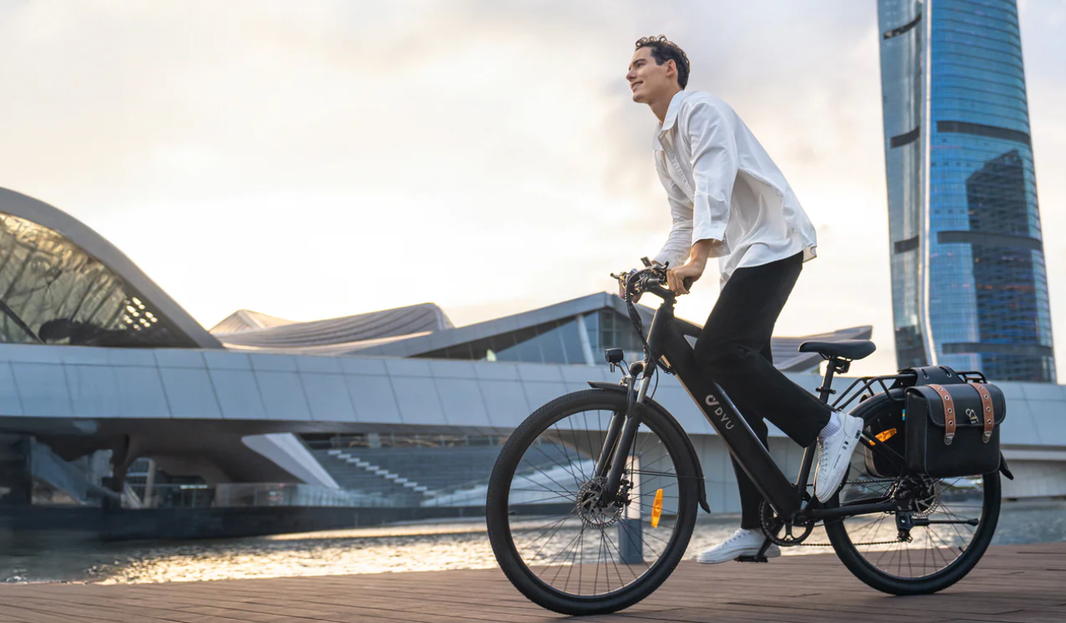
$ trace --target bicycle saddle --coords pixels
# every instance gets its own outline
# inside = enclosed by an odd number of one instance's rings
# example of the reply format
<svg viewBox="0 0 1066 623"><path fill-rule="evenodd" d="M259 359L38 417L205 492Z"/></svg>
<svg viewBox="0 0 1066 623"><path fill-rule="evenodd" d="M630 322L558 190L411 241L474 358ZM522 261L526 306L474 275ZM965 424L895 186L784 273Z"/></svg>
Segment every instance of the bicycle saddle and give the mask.
<svg viewBox="0 0 1066 623"><path fill-rule="evenodd" d="M799 352L817 352L828 358L835 357L848 360L858 360L866 357L876 350L875 344L868 340L842 340L833 342L827 342L811 341L802 343L799 347Z"/></svg>

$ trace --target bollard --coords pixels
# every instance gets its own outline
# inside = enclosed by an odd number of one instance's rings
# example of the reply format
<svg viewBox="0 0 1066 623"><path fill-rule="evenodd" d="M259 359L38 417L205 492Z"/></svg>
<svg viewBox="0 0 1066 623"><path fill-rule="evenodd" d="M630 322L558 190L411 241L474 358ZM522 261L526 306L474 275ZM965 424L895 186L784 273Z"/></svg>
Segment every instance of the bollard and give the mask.
<svg viewBox="0 0 1066 623"><path fill-rule="evenodd" d="M640 457L634 457L632 461L632 469L629 477L632 483L629 495L631 501L624 514L619 520L618 525L619 559L622 564L643 564L643 550L640 475L634 472L639 471Z"/></svg>

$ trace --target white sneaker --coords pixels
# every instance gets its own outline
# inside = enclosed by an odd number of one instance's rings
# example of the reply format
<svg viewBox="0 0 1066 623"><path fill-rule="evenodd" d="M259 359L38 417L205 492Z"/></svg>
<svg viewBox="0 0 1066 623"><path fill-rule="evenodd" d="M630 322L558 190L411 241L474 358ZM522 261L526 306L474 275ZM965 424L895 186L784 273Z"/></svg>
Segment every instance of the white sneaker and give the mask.
<svg viewBox="0 0 1066 623"><path fill-rule="evenodd" d="M740 528L733 535L721 543L699 554L697 558L697 563L708 564L715 564L729 561L741 556L752 556L757 555L766 538L762 531L757 529L753 530ZM765 553L766 559L781 556L780 548L776 544L772 544Z"/></svg>
<svg viewBox="0 0 1066 623"><path fill-rule="evenodd" d="M858 441L864 427L864 419L834 411L832 417L839 418L840 426L837 432L823 440L819 440L820 455L815 477L815 495L819 501L825 502L831 498L839 488L850 463L852 454L859 445Z"/></svg>

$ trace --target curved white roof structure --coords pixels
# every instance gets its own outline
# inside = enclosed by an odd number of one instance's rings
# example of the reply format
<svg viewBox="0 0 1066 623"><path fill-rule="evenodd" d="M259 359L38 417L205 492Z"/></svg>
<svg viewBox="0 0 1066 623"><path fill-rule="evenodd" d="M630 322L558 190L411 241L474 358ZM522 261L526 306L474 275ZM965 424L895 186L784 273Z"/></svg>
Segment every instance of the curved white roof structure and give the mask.
<svg viewBox="0 0 1066 623"><path fill-rule="evenodd" d="M616 314L623 325L629 325L625 303L613 295L605 292L590 295L516 314L461 327L454 327L444 312L437 305L429 303L339 318L309 322L295 322L248 310L238 310L210 330L228 348L245 351L325 355L351 355L436 358L454 359L453 352L471 344L468 359L483 359L489 347L485 345L504 336L514 335L516 340L536 338L538 327L550 327L602 312ZM808 336L772 338L772 347L775 365L783 371L797 372L815 367L822 359L817 353L799 353L798 348L803 341L830 341L871 338L873 328L868 325ZM681 319L692 341L699 334L700 326ZM637 306L647 327L655 310L644 306ZM600 353L593 352L591 360L582 359L579 363L600 363ZM568 363L564 361L543 361L543 363Z"/></svg>
<svg viewBox="0 0 1066 623"><path fill-rule="evenodd" d="M323 354L355 351L365 347L365 342L401 338L454 328L453 324L440 307L431 303L423 304L344 317L307 322L295 322L247 310L239 310L213 327L210 332L228 347L264 349L298 349L304 352L317 352Z"/></svg>
<svg viewBox="0 0 1066 623"><path fill-rule="evenodd" d="M151 309L144 318L130 318L131 322L117 322L127 328L140 330L144 322L160 324L150 318L159 317L175 330L182 345L203 348L222 348L222 345L116 247L86 225L48 204L11 190L0 188L0 216L16 217L5 221L5 226L19 230L9 237L15 240L5 252L5 262L20 253L24 262L35 267L48 260L68 261L72 254L79 255L76 265L68 265L71 274L81 270L72 280L82 283L70 283L71 295L90 298L99 292L100 269L93 262L101 264L119 278L109 280L108 286L122 289L119 280L129 286L127 295L138 299L134 311L138 314ZM56 274L43 275L37 286L53 287L60 276L59 266L46 266L47 272ZM62 319L79 323L84 330L86 309L97 303L90 300L76 309L78 313ZM13 297L18 284L8 283L2 298ZM26 268L12 273L24 278L27 274ZM113 333L114 326L98 327ZM38 225L42 230L22 232ZM63 303L70 303L68 295Z"/></svg>

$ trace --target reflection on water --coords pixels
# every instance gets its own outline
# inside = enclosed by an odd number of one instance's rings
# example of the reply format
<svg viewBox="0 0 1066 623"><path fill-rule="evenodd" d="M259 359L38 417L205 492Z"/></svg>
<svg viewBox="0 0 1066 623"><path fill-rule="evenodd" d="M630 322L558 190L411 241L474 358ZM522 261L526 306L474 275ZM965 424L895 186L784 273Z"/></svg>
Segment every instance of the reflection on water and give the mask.
<svg viewBox="0 0 1066 623"><path fill-rule="evenodd" d="M189 542L107 544L81 541L56 533L21 534L0 552L0 579L9 582L40 581L72 581L114 583L185 581L452 569L494 568L496 564L482 522L411 524L382 527L253 538ZM1066 501L1038 503L1005 503L994 544L1066 541ZM737 516L701 515L687 553L688 559L732 534L738 524ZM825 547L797 547L783 550L785 555L832 552ZM828 542L820 527L810 536L809 543Z"/></svg>

